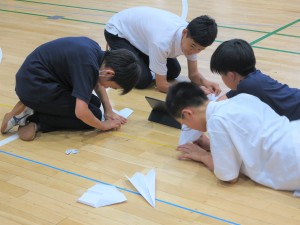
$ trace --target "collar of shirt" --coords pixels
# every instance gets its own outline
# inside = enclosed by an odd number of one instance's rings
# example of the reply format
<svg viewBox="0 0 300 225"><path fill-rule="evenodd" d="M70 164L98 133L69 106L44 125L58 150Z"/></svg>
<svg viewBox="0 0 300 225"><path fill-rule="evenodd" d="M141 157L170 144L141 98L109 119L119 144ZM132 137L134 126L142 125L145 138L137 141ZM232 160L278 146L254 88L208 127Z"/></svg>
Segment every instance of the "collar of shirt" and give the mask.
<svg viewBox="0 0 300 225"><path fill-rule="evenodd" d="M181 49L182 33L183 29L185 29L185 27L181 27L176 33L174 42L175 48L175 54L176 56L183 55L182 49Z"/></svg>

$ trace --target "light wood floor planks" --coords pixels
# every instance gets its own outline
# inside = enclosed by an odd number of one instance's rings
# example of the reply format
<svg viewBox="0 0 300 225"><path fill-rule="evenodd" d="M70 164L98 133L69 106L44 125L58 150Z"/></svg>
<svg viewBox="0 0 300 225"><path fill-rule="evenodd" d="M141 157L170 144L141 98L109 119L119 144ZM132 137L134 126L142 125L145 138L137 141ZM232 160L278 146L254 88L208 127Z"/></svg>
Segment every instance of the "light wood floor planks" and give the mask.
<svg viewBox="0 0 300 225"><path fill-rule="evenodd" d="M275 191L256 184L247 178L242 178L236 185L227 185L218 181L203 165L194 162L177 160L175 151L179 134L178 130L147 121L150 109L144 97L146 95L161 99L165 99L165 94L159 93L154 87L146 90L134 90L127 95L121 97L117 91L110 90L109 95L114 108L118 110L128 107L135 111L127 123L120 131L103 133L97 131L81 132L56 132L39 135L34 142L24 142L18 139L8 143L2 143L14 134L15 130L8 135L0 135L0 225L97 225L102 224L117 225L128 224L159 225L197 225L233 224L258 225L300 225L300 199L294 198L291 192ZM0 121L18 100L14 92L15 74L27 55L40 44L64 36L87 36L95 40L104 48L106 43L103 34L105 22L115 13L129 7L144 5L165 9L180 15L182 11L182 0L159 0L150 2L145 0L122 1L94 0L52 0L2 0L0 4L0 47L4 53L0 69ZM219 32L216 42L199 55L199 68L206 77L219 83L224 93L228 90L222 82L219 75L212 74L209 69L210 56L220 42L233 38L242 38L252 43L257 59L257 68L282 82L294 87L300 88L300 5L298 0L283 1L279 0L270 1L189 0L187 21L205 13L215 18L219 26ZM126 203L96 209L76 202L79 197L97 182L103 182L117 186L129 198ZM124 175L132 176L136 172L147 172L154 167L157 173L156 198L157 198L155 210L140 196L139 196ZM182 79L186 79L187 67L184 57L179 57L182 67ZM75 155L65 155L65 149L77 148L81 153ZM61 19L48 19L52 16L61 16Z"/></svg>

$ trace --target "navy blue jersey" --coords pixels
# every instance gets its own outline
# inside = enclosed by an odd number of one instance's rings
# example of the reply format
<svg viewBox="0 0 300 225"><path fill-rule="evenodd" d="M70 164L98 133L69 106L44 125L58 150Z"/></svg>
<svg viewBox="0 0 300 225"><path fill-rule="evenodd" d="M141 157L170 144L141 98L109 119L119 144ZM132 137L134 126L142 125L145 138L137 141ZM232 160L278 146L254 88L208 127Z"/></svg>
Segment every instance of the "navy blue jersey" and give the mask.
<svg viewBox="0 0 300 225"><path fill-rule="evenodd" d="M268 76L262 73L258 70L254 71L256 72L251 73L241 80L237 87L237 90L231 90L226 94L228 98L235 96L241 93L245 93L253 95L257 97L262 101L269 105L275 111L280 115L283 115L289 118L290 121L300 119L300 89L294 88L290 88L287 84L282 84Z"/></svg>
<svg viewBox="0 0 300 225"><path fill-rule="evenodd" d="M86 37L65 37L44 44L35 49L25 60L16 75L16 92L20 99L22 99L37 103L50 101L58 98L62 93L66 91L71 93L71 95L84 101L88 104L92 96L92 92L98 80L99 70L105 53L96 42Z"/></svg>

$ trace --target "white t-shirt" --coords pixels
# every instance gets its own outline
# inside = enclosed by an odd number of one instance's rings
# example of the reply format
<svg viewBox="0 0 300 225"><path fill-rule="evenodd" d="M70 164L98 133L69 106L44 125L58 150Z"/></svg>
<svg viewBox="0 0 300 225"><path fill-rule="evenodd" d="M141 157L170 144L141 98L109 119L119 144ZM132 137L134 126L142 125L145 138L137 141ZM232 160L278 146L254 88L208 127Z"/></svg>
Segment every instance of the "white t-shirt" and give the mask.
<svg viewBox="0 0 300 225"><path fill-rule="evenodd" d="M187 27L188 23L178 16L167 11L149 7L134 7L122 11L114 15L107 23L105 28L107 32L118 36L127 40L140 51L149 56L150 62L149 68L154 72L161 75L167 75L167 70L166 64L167 62L167 58L175 58L183 54L181 47L182 31ZM195 61L197 60L197 54L194 55L186 56L188 60Z"/></svg>
<svg viewBox="0 0 300 225"><path fill-rule="evenodd" d="M246 94L240 94L230 99L218 102L210 102L206 111L207 121L207 127L210 138L212 155L214 164L214 174L221 180L228 181L238 177L240 172L246 175L258 183L275 189L284 190L300 190L300 120L290 122L286 117L278 115L266 104L261 101L256 97Z"/></svg>

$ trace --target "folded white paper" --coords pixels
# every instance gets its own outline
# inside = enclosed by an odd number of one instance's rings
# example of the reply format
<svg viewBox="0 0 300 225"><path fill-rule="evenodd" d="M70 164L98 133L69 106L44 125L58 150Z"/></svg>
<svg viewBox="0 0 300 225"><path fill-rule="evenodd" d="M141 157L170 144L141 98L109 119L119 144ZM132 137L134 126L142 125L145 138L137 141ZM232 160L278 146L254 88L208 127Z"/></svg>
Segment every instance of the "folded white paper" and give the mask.
<svg viewBox="0 0 300 225"><path fill-rule="evenodd" d="M155 207L155 178L156 174L154 169L153 169L149 171L147 175L142 174L138 172L139 173L135 173L130 179L128 176L126 176L131 183L137 190L145 199L152 207Z"/></svg>
<svg viewBox="0 0 300 225"><path fill-rule="evenodd" d="M119 111L118 111L114 109L112 110L119 115L125 117L123 118L128 118L133 112L133 110L128 108L125 108L123 109Z"/></svg>
<svg viewBox="0 0 300 225"><path fill-rule="evenodd" d="M182 131L181 131L178 144L181 145L191 142L193 142L199 139L202 134L202 132L197 130L192 129L185 125L182 125Z"/></svg>
<svg viewBox="0 0 300 225"><path fill-rule="evenodd" d="M77 201L84 204L91 206L96 208L113 204L120 203L126 201L127 201L127 199L123 193L122 193L114 186L107 185L99 183L88 189L88 191L83 194Z"/></svg>
<svg viewBox="0 0 300 225"><path fill-rule="evenodd" d="M216 96L213 92L212 94L208 94L207 97L210 101L216 101L219 97L220 96Z"/></svg>

